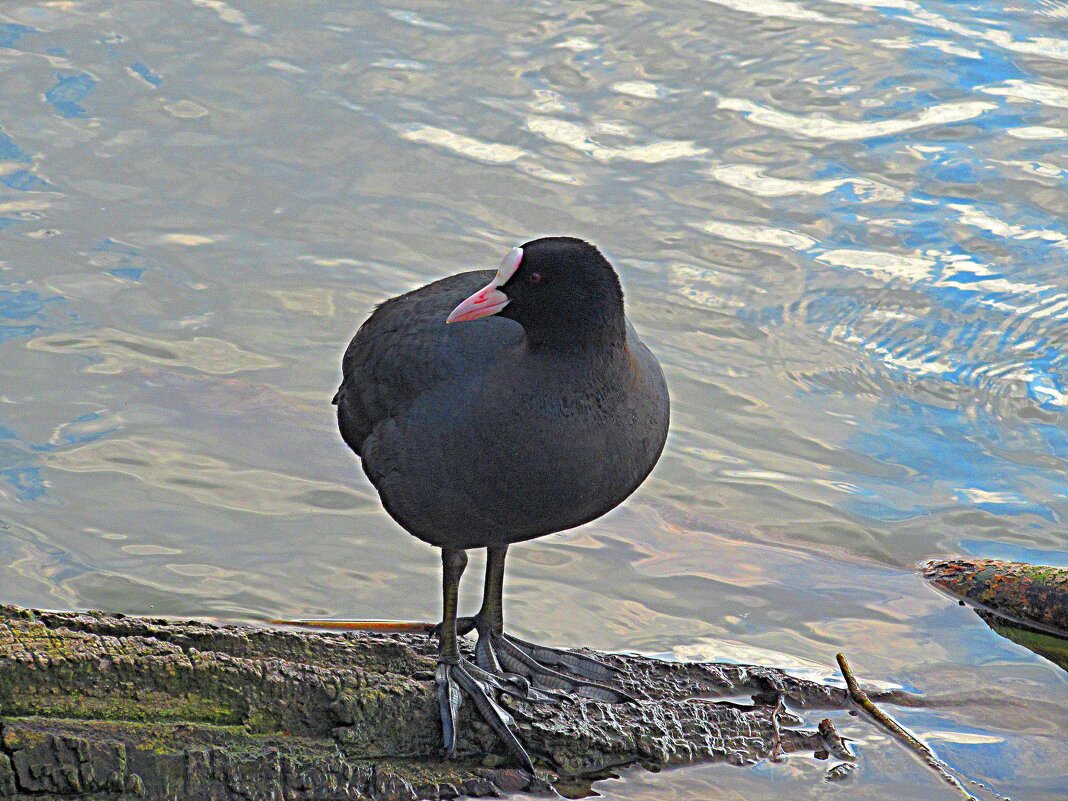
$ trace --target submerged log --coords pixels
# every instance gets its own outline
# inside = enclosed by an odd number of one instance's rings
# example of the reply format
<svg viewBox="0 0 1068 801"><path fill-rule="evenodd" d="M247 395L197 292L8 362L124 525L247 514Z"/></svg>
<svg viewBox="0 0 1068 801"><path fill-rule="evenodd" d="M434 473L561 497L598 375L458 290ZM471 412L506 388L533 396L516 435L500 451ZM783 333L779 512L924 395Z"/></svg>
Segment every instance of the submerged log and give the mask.
<svg viewBox="0 0 1068 801"><path fill-rule="evenodd" d="M465 703L458 759L442 760L434 677L435 651L427 637L408 634L335 634L127 617L100 613L47 612L0 605L0 797L199 799L407 799L497 795L516 791L577 793L618 767L637 763L653 769L715 759L743 766L787 754L835 753L833 727L807 731L793 709L845 709L850 705L846 691L794 678L776 669L753 666L671 663L636 656L598 655L621 670L620 685L638 702L612 705L582 700L556 705L535 705L503 698L539 770L535 778L513 768L493 735Z"/></svg>
<svg viewBox="0 0 1068 801"><path fill-rule="evenodd" d="M1016 562L985 559L932 560L923 566L925 577L938 587L972 605L978 615L999 634L1041 655L1068 670L1068 569Z"/></svg>

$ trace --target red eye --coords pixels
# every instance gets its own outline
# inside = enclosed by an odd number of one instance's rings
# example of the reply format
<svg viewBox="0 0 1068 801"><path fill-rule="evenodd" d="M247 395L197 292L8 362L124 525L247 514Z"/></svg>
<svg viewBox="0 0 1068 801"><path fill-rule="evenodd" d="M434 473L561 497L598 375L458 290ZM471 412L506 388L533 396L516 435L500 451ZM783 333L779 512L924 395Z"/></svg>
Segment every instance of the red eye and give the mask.
<svg viewBox="0 0 1068 801"><path fill-rule="evenodd" d="M541 282L542 278L541 274L538 272L532 272L528 277L529 283L537 285Z"/></svg>

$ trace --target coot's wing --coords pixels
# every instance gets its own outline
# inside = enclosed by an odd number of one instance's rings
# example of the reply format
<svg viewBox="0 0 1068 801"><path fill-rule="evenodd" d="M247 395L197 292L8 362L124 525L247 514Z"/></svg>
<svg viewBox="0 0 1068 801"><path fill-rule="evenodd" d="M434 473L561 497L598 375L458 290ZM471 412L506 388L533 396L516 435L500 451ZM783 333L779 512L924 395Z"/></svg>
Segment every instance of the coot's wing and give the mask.
<svg viewBox="0 0 1068 801"><path fill-rule="evenodd" d="M345 440L359 455L364 441L378 423L400 416L421 396L443 382L461 379L466 375L476 380L484 366L500 348L518 341L522 329L514 322L495 316L471 323L445 324L446 317L462 301L490 281L494 271L472 271L451 276L385 302L366 320L352 340L343 358L343 381L333 401L338 405L339 425Z"/></svg>

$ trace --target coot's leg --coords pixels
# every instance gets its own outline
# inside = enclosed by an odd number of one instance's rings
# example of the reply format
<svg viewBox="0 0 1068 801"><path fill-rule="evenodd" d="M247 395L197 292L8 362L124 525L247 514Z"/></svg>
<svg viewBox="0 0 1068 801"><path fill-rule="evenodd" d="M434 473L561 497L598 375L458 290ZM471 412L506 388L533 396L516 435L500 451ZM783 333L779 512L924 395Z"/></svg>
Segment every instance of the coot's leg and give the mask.
<svg viewBox="0 0 1068 801"><path fill-rule="evenodd" d="M530 700L561 700L571 694L613 703L632 700L624 692L603 683L612 680L618 672L615 668L582 654L533 644L503 633L503 590L505 563L508 546L489 546L483 601L480 611L473 617L457 619L457 633L462 635L474 630L479 634L476 656L479 667L490 673L510 677L522 677L530 683L532 690L542 690L541 696Z"/></svg>
<svg viewBox="0 0 1068 801"><path fill-rule="evenodd" d="M481 609L477 615L489 628L492 633L499 635L503 633L503 593L505 562L508 546L488 546L487 551L487 561L483 599Z"/></svg>
<svg viewBox="0 0 1068 801"><path fill-rule="evenodd" d="M494 676L489 675L462 659L458 649L456 629L456 613L459 582L468 561L466 553L463 549L443 549L443 619L439 629L439 662L436 679L444 743L447 754L452 757L456 751L458 716L463 694L469 697L482 717L502 740L523 768L533 774L533 767L528 754L512 730L513 718L493 700L488 691L492 687L504 690L508 689Z"/></svg>

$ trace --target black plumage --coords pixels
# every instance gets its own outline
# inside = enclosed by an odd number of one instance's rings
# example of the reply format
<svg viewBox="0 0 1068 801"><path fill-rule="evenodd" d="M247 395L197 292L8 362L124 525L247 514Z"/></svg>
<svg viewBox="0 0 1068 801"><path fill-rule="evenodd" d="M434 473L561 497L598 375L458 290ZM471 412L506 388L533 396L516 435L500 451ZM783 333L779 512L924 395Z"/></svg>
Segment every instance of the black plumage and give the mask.
<svg viewBox="0 0 1068 801"><path fill-rule="evenodd" d="M335 398L341 435L357 455L389 514L413 536L443 549L446 582L440 684L447 747L455 736L451 698L476 692L455 646L455 590L470 548L490 547L486 597L480 615L459 621L459 630L479 629L480 667L507 683L522 674L533 690L578 692L607 700L621 700L621 695L598 683L610 675L602 666L573 661L567 673L547 648L524 671L502 656L509 648L530 646L503 634L500 596L507 545L585 524L617 506L642 483L660 456L668 431L669 399L661 367L625 318L622 289L611 265L593 245L567 236L534 240L508 255L499 272L477 271L454 275L382 303L362 325L343 356L343 380ZM526 755L501 719L493 725L528 767ZM469 322L445 324L454 308Z"/></svg>

